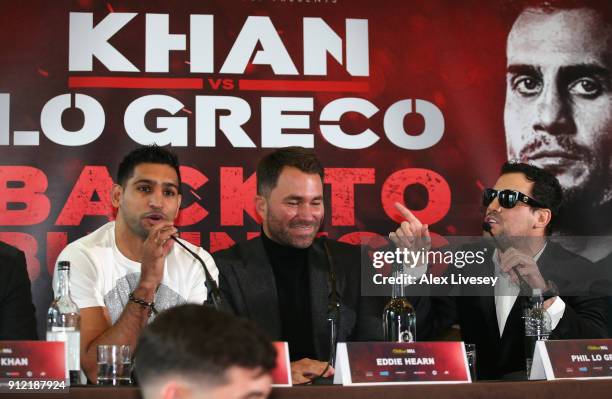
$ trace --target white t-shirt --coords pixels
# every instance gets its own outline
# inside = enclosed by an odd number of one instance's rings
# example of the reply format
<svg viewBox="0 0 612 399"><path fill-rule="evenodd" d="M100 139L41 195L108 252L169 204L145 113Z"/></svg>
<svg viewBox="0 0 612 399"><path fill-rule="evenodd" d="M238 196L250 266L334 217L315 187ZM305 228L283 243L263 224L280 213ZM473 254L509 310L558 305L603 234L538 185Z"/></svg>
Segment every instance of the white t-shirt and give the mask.
<svg viewBox="0 0 612 399"><path fill-rule="evenodd" d="M140 278L141 264L125 257L116 246L115 237L115 222L109 222L90 234L71 243L59 254L58 261L69 261L71 266L70 275L71 297L80 308L104 306L108 309L113 324L117 321L128 301L129 294L137 287ZM200 263L183 248L175 243L165 260L164 273L161 283L155 295L155 308L160 311L185 303L203 303L207 297L204 272ZM218 270L211 255L203 249L181 240L186 245L203 259L212 277L218 282ZM54 273L54 290L57 290L57 273ZM153 319L153 314L149 321Z"/></svg>

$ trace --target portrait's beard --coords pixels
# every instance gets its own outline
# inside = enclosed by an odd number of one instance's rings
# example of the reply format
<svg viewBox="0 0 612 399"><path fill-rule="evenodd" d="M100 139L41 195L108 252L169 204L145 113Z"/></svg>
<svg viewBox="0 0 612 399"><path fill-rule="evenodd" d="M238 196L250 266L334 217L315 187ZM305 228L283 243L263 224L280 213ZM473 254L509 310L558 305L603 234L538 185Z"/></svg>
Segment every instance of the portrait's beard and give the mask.
<svg viewBox="0 0 612 399"><path fill-rule="evenodd" d="M597 236L610 234L612 231L612 200L611 196L612 192L611 188L612 182L608 171L604 172L601 168L597 168L598 173L594 173L584 185L565 188L563 191L563 201L556 221L554 227L560 234L565 235Z"/></svg>
<svg viewBox="0 0 612 399"><path fill-rule="evenodd" d="M594 171L601 170L601 165L597 165L597 154L593 154L593 149L586 148L578 144L569 136L555 136L548 134L540 134L532 137L530 141L520 144L518 155L520 162L531 164L546 170L556 176L563 186L564 180L571 179L571 182L565 182L566 186L573 187L577 184L585 185L588 180L592 179L590 171ZM509 153L509 160L512 155Z"/></svg>
<svg viewBox="0 0 612 399"><path fill-rule="evenodd" d="M611 220L612 214L612 177L610 172L612 165L604 164L603 160L610 159L610 150L603 153L594 153L593 149L585 148L576 144L571 137L565 136L557 137L542 135L523 145L518 154L520 162L529 163L547 170L562 181L563 199L559 213L553 222L553 228L560 235L578 235L582 236L611 234L612 226ZM575 158L575 163L581 163L580 168L572 170L556 165L542 165L533 156L550 146L559 149ZM576 178L582 181L577 184L571 174L569 178L563 173L575 173ZM599 144L606 148L610 144L606 142ZM511 150L507 155L511 156Z"/></svg>

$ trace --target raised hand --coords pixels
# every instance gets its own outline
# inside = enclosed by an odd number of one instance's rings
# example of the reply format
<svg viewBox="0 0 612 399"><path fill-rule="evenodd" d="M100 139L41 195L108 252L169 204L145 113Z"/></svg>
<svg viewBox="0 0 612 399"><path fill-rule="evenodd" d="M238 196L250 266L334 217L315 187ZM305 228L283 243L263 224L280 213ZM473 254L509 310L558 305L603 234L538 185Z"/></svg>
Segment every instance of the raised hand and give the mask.
<svg viewBox="0 0 612 399"><path fill-rule="evenodd" d="M154 226L150 231L148 236L143 245L143 255L141 265L140 285L147 288L156 288L160 284L163 277L165 256L167 256L173 245L174 241L170 239L170 236L176 234L177 230L171 222L161 223Z"/></svg>
<svg viewBox="0 0 612 399"><path fill-rule="evenodd" d="M515 248L512 247L500 254L500 268L502 272L508 273L511 279L514 283L519 284L519 279L517 275L518 272L525 282L532 288L539 288L545 291L547 287L547 284L540 272L539 268L535 260L530 256L521 252Z"/></svg>
<svg viewBox="0 0 612 399"><path fill-rule="evenodd" d="M431 247L431 239L427 224L423 224L404 206L396 202L395 207L405 219L400 225L395 232L390 232L389 237L397 247L412 250L429 250Z"/></svg>

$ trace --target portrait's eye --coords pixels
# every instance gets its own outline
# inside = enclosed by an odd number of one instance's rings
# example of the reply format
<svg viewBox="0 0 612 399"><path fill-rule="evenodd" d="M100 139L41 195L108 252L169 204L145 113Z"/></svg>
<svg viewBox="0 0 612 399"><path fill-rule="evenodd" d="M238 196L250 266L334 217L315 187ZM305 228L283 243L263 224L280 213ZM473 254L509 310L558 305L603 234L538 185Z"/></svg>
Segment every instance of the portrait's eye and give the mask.
<svg viewBox="0 0 612 399"><path fill-rule="evenodd" d="M151 192L151 187L147 185L140 185L142 186L138 186L137 189L139 191L144 192L146 193Z"/></svg>
<svg viewBox="0 0 612 399"><path fill-rule="evenodd" d="M569 91L571 94L580 96L588 98L592 98L598 96L602 91L602 85L597 81L591 78L582 78L572 83L569 87Z"/></svg>
<svg viewBox="0 0 612 399"><path fill-rule="evenodd" d="M532 76L518 76L512 79L512 86L513 90L525 96L529 96L534 95L539 93L541 89L541 82L537 79Z"/></svg>
<svg viewBox="0 0 612 399"><path fill-rule="evenodd" d="M170 197L175 196L177 193L175 191L171 190L164 190L164 195Z"/></svg>

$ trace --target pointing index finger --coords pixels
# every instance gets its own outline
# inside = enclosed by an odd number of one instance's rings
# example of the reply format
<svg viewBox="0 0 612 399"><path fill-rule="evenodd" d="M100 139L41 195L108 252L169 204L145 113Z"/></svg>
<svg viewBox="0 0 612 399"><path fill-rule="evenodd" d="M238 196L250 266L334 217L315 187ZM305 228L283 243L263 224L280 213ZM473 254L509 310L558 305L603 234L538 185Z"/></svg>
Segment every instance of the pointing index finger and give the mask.
<svg viewBox="0 0 612 399"><path fill-rule="evenodd" d="M410 210L398 202L395 202L394 206L400 213L404 218L410 222L420 222L412 213Z"/></svg>

